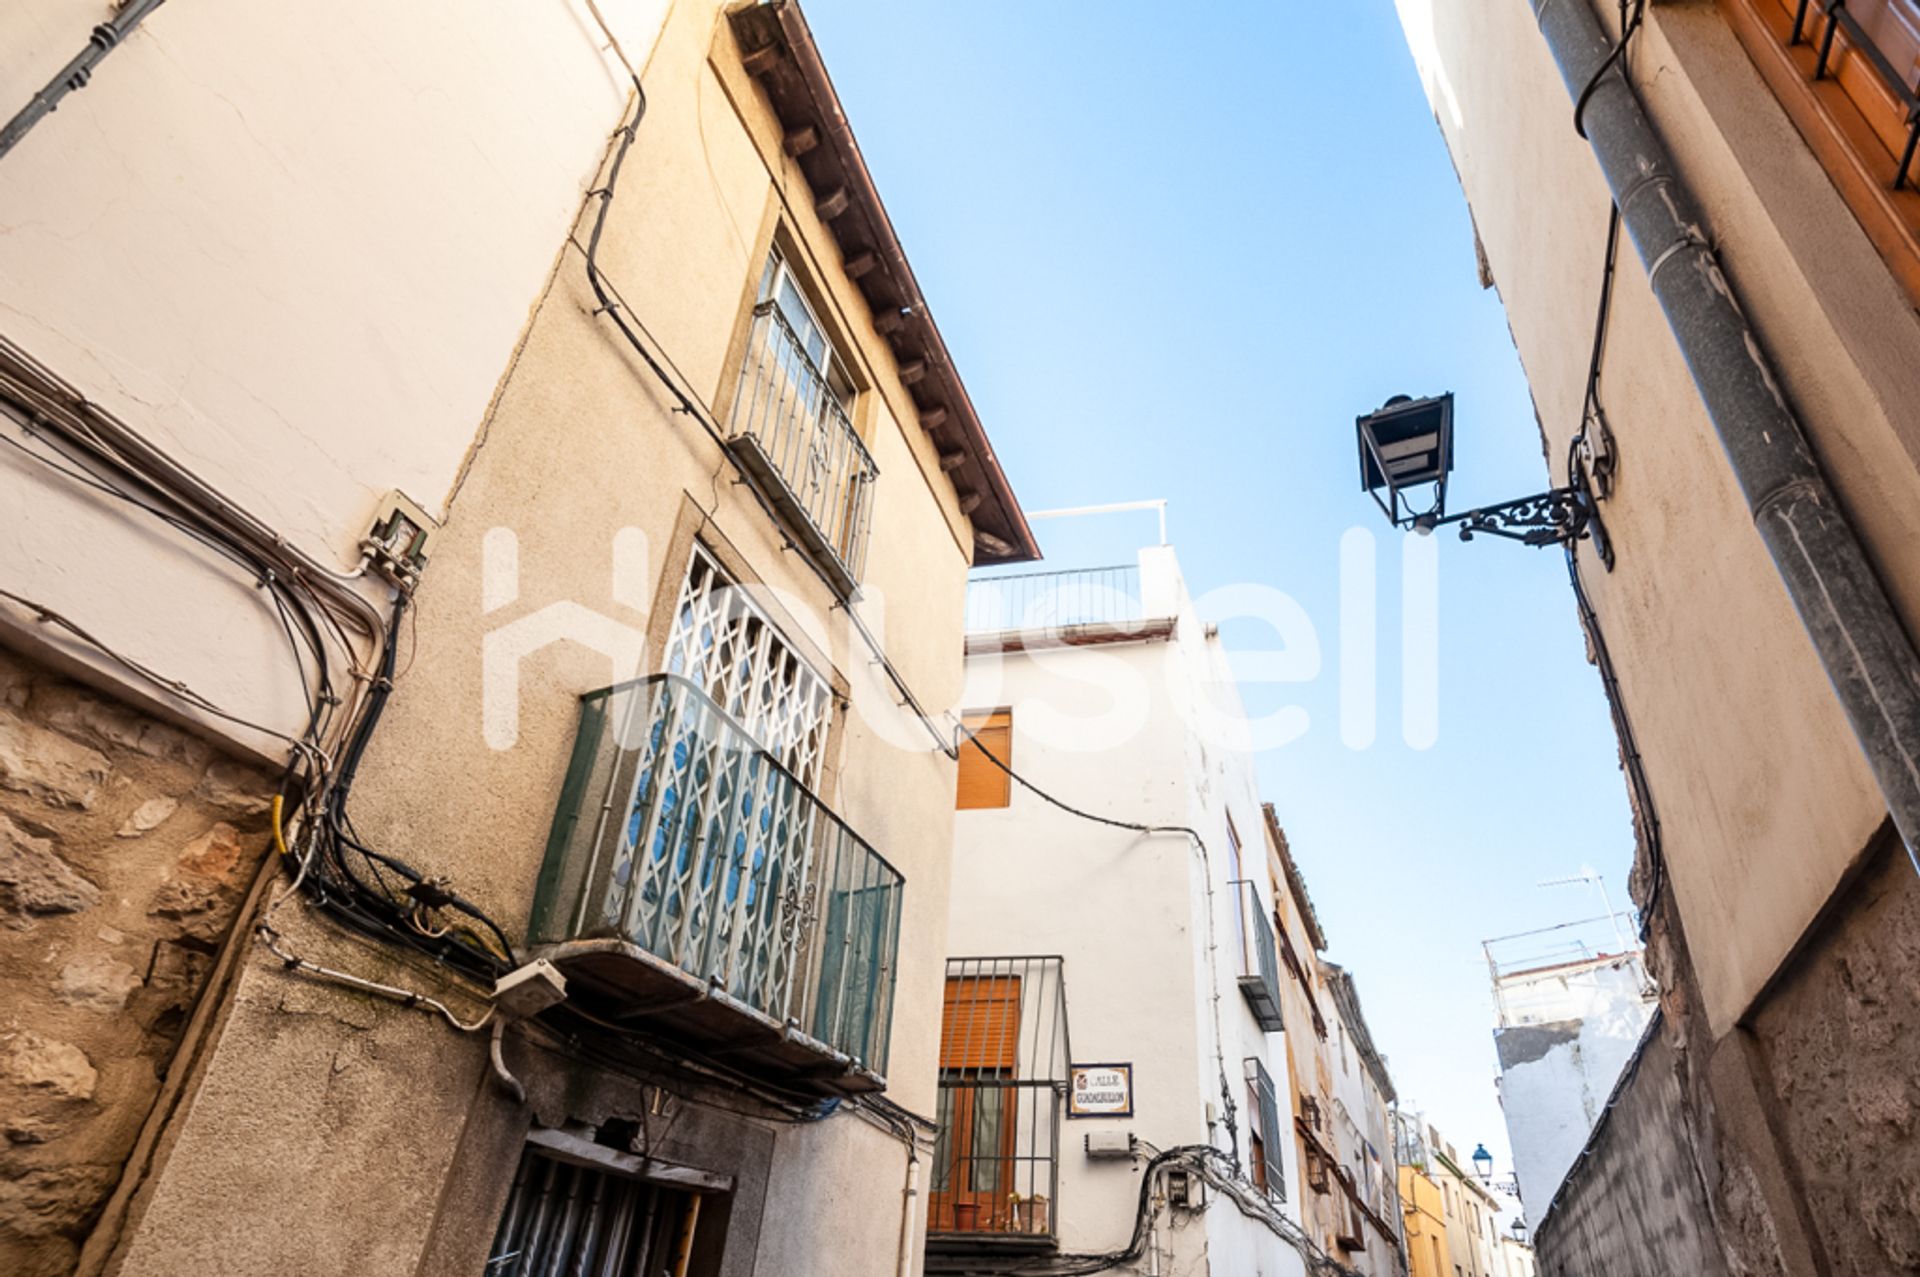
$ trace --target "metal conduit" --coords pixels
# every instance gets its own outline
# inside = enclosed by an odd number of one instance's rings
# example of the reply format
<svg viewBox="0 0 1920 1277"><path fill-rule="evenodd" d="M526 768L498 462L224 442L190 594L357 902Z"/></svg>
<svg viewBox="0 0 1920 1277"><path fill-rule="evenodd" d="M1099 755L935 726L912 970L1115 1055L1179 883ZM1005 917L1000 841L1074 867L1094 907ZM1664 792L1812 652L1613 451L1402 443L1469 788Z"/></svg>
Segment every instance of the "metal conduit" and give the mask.
<svg viewBox="0 0 1920 1277"><path fill-rule="evenodd" d="M1780 387L1781 383L1718 264L1702 214L1626 77L1588 0L1528 0L1570 94L1583 105L1576 122L1586 133L1763 540L1843 708L1912 859L1920 832L1920 659L1852 527L1826 481Z"/></svg>

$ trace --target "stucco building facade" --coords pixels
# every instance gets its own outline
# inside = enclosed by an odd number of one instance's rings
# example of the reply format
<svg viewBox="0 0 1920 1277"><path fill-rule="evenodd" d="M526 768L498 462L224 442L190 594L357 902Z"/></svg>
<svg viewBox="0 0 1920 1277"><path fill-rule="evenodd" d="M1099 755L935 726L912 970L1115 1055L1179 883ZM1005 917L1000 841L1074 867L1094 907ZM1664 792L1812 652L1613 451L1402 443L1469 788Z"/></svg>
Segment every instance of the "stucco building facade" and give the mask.
<svg viewBox="0 0 1920 1277"><path fill-rule="evenodd" d="M1396 1212L1378 1210L1392 1175L1382 1093L1392 1094L1345 973L1319 959L1320 939L1294 941L1310 908L1271 811L1261 801L1222 643L1194 611L1171 547L1159 545L1123 567L975 577L968 613L968 742L960 767L946 1015L940 1070L942 1131L931 1171L928 1271L982 1272L1097 1263L1136 1273L1401 1273Z"/></svg>
<svg viewBox="0 0 1920 1277"><path fill-rule="evenodd" d="M1639 839L1634 895L1646 918L1648 964L1661 989L1657 1025L1609 1099L1581 1160L1544 1213L1536 1237L1542 1272L1882 1273L1920 1263L1913 1194L1920 1167L1904 1116L1920 1096L1914 1060L1920 884L1909 856L1920 551L1920 316L1916 315L1911 111L1920 15L1910 2L1804 6L1755 0L1632 3L1400 0L1401 19L1474 217L1483 281L1499 291L1533 392L1550 483L1586 488L1611 543L1611 571L1585 541L1574 561L1583 623L1614 709ZM1608 252L1614 202L1621 212L1614 266Z"/></svg>
<svg viewBox="0 0 1920 1277"><path fill-rule="evenodd" d="M481 14L454 6L139 6L88 82L5 151L0 240L0 521L10 548L0 590L0 972L21 994L0 1034L0 1268L17 1273L515 1272L545 1263L628 1264L684 1274L916 1272L935 1105L966 572L1038 552L884 210L797 6L566 0ZM27 100L89 37L66 5L24 4L0 17L0 87Z"/></svg>

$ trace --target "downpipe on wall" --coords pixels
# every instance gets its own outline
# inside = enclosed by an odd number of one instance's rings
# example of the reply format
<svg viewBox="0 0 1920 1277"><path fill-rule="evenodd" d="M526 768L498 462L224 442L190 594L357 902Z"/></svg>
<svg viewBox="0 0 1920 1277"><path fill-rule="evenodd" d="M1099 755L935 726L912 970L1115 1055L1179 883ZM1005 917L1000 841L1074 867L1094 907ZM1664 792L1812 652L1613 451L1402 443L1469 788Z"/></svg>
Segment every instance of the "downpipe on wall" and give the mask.
<svg viewBox="0 0 1920 1277"><path fill-rule="evenodd" d="M1920 657L1819 465L1781 389L1781 383L1711 249L1705 219L1622 69L1589 0L1528 0L1577 110L1577 119L1590 143L1765 544L1848 719L1914 865L1920 829Z"/></svg>
<svg viewBox="0 0 1920 1277"><path fill-rule="evenodd" d="M0 129L0 159L4 156L44 118L56 110L64 97L87 86L95 68L152 12L160 7L166 0L125 0L113 15L93 28L86 46L44 87Z"/></svg>

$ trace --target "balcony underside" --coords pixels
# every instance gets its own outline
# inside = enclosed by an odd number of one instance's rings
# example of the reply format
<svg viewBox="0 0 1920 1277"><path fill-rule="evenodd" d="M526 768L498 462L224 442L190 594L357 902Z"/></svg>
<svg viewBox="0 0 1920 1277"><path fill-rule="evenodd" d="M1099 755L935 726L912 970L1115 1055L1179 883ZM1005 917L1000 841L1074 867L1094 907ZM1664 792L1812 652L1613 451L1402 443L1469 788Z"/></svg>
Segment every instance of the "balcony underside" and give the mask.
<svg viewBox="0 0 1920 1277"><path fill-rule="evenodd" d="M1283 1027L1281 1008L1268 981L1259 975L1243 975L1238 978L1240 988L1247 1001L1260 1028L1266 1032L1279 1032Z"/></svg>
<svg viewBox="0 0 1920 1277"><path fill-rule="evenodd" d="M568 980L568 999L595 1017L667 1038L680 1040L697 1052L784 1088L821 1097L860 1095L885 1090L886 1080L790 1024L784 1024L632 943L616 939L583 939L533 948L531 956L545 958L561 969Z"/></svg>
<svg viewBox="0 0 1920 1277"><path fill-rule="evenodd" d="M787 479L754 436L743 433L731 439L728 446L740 464L761 486L771 500L789 532L805 554L829 577L833 589L843 597L851 597L857 592L858 580L838 548L822 533L805 504L796 496Z"/></svg>
<svg viewBox="0 0 1920 1277"><path fill-rule="evenodd" d="M976 1272L984 1260L1003 1255L1009 1260L1053 1253L1058 1250L1058 1238L1051 1233L1032 1234L1013 1231L929 1231L926 1240L925 1272Z"/></svg>

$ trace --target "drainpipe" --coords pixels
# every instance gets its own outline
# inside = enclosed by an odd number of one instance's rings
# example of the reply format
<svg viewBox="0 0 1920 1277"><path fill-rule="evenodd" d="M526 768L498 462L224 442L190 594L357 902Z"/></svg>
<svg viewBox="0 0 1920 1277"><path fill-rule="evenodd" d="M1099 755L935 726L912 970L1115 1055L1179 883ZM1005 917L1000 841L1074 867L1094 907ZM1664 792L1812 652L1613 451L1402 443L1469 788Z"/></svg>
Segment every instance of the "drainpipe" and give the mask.
<svg viewBox="0 0 1920 1277"><path fill-rule="evenodd" d="M1585 90L1584 129L1765 544L1859 742L1911 859L1920 836L1920 658L1818 464L1780 389L1780 382L1718 264L1703 217L1621 68L1588 0L1529 0L1549 49L1576 103Z"/></svg>
<svg viewBox="0 0 1920 1277"><path fill-rule="evenodd" d="M916 1214L915 1210L920 1166L916 1148L909 1145L905 1183L903 1189L903 1202L899 1249L896 1268L896 1277L909 1277L914 1257L914 1246Z"/></svg>
<svg viewBox="0 0 1920 1277"><path fill-rule="evenodd" d="M0 157L4 157L39 122L54 111L68 94L86 87L94 70L151 12L160 7L164 0L123 0L115 14L93 28L86 46L0 130Z"/></svg>

